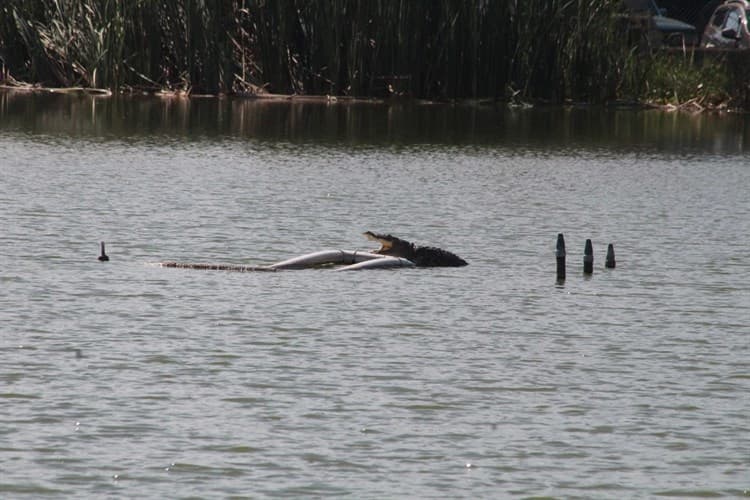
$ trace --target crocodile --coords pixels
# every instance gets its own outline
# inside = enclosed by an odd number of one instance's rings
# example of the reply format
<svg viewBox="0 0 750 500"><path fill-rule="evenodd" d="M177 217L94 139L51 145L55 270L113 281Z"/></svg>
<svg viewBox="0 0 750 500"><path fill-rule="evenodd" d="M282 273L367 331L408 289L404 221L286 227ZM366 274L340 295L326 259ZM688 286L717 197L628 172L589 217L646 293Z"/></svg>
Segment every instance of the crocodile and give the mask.
<svg viewBox="0 0 750 500"><path fill-rule="evenodd" d="M435 247L414 245L416 244L396 237L389 234L379 234L368 231L362 234L369 239L380 243L381 247L373 252L382 255L405 258L412 262L419 267L456 267L469 265L466 261L451 252Z"/></svg>

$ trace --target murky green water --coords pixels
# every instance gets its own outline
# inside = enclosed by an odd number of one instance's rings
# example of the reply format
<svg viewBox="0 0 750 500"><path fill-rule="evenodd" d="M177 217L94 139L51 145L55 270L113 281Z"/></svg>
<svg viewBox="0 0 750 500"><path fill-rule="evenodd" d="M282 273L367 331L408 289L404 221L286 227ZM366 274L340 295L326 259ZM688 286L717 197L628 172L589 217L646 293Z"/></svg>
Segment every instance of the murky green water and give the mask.
<svg viewBox="0 0 750 500"><path fill-rule="evenodd" d="M748 121L743 117L694 116L626 110L548 109L520 110L429 105L255 103L241 100L101 99L0 94L0 496L10 498L69 497L286 497L417 498L580 497L584 498L744 496L748 490L750 385L749 336L750 162L747 157ZM465 268L385 270L347 273L319 270L237 274L159 268L162 260L260 265L323 248L373 249L360 233L379 230L453 251L471 263ZM560 231L568 244L568 278L562 285L555 282L554 244ZM594 242L594 275L581 276L584 239ZM617 269L604 270L604 253L609 242L616 246ZM107 241L110 263L97 262L99 240Z"/></svg>

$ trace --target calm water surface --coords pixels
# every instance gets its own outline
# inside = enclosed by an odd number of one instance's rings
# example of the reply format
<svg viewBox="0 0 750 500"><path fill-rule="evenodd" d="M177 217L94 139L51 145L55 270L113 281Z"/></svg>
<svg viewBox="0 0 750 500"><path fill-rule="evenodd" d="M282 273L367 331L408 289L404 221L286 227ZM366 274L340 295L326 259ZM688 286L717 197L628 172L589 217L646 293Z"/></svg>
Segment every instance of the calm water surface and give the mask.
<svg viewBox="0 0 750 500"><path fill-rule="evenodd" d="M429 105L289 105L230 100L99 99L0 95L0 498L146 498L233 497L464 498L545 497L568 498L741 497L750 495L750 158L750 121L742 117L691 116L627 110L543 109L526 111ZM373 249L360 234L369 229L452 250L471 263L465 268L389 270L337 273L329 269L260 273L207 272L159 268L159 260L263 265L318 249ZM555 283L554 244L560 231L568 244L568 278ZM594 275L581 275L582 250L587 237L595 243ZM604 270L606 244L615 243L617 269ZM107 241L110 263L97 262L99 240Z"/></svg>

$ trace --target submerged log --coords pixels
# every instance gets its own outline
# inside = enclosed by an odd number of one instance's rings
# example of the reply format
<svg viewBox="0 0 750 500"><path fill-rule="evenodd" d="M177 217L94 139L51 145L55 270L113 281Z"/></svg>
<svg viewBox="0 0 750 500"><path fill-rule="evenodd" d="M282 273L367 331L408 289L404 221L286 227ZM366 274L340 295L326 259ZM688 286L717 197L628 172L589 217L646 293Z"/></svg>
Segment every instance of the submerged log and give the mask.
<svg viewBox="0 0 750 500"><path fill-rule="evenodd" d="M264 266L248 266L238 265L216 264L192 263L164 262L160 263L161 267L203 270L214 270L240 272L253 272L258 271L275 272L276 269Z"/></svg>
<svg viewBox="0 0 750 500"><path fill-rule="evenodd" d="M297 269L310 269L329 266L346 265L338 270L372 269L398 267L413 267L414 263L406 259L392 257L361 251L325 250L292 258L266 266L251 266L220 264L165 262L160 263L161 267L177 268L201 270L210 270L243 272L266 271L274 272L278 270Z"/></svg>

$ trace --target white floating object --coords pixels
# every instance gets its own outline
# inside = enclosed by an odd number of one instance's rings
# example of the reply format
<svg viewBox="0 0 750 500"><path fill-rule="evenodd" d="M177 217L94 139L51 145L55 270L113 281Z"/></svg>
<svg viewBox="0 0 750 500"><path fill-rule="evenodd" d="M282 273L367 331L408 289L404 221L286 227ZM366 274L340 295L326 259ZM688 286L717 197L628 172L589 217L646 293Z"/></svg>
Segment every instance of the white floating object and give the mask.
<svg viewBox="0 0 750 500"><path fill-rule="evenodd" d="M395 268L404 267L413 267L416 265L411 261L403 258L391 257L386 256L376 259L368 260L336 269L336 271L352 270L375 269Z"/></svg>
<svg viewBox="0 0 750 500"><path fill-rule="evenodd" d="M329 264L353 264L376 259L382 259L386 258L382 255L361 251L325 250L292 258L267 266L272 269L301 269Z"/></svg>

